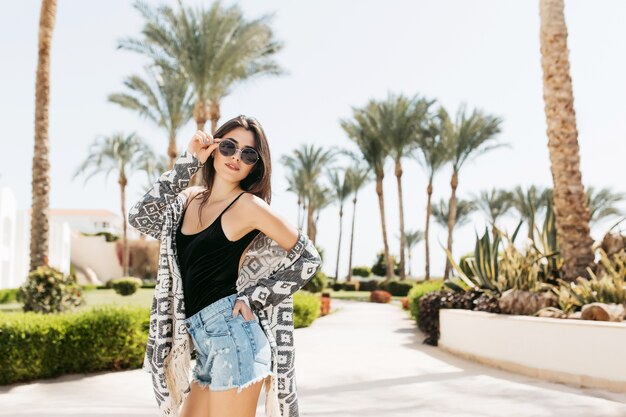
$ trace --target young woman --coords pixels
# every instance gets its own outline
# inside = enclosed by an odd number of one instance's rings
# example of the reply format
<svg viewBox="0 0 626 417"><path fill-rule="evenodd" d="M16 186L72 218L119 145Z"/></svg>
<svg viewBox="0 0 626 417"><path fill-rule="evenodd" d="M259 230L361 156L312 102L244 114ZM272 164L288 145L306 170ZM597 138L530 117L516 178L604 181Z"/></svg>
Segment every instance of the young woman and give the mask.
<svg viewBox="0 0 626 417"><path fill-rule="evenodd" d="M256 119L241 115L224 123L213 136L202 131L196 132L172 170L162 174L157 182L129 211L129 223L138 230L161 241L158 273L151 311L149 337L142 369L152 373L154 391L162 416L179 415L183 417L206 417L223 416L254 417L262 383L266 386L266 414L270 417L298 417L294 362L293 325L293 294L311 279L321 264L321 259L313 244L301 230L292 226L269 206L271 194L271 164L268 143L262 128ZM186 187L196 170L201 170L203 186ZM196 361L190 384L187 375L191 348L195 354Z"/></svg>
<svg viewBox="0 0 626 417"><path fill-rule="evenodd" d="M237 299L236 281L246 248L260 230L271 237L287 250L293 247L298 237L298 231L268 206L270 195L269 149L263 130L256 120L239 117L227 122L215 132L215 139L208 133L198 130L187 147L207 167L202 170L204 182L209 186L187 188L188 202L177 235L178 257L182 276L188 327L194 342L196 360L190 392L183 405L180 417L195 417L225 415L254 417L263 379L271 374L269 341L244 296ZM233 341L237 349L229 349Z"/></svg>

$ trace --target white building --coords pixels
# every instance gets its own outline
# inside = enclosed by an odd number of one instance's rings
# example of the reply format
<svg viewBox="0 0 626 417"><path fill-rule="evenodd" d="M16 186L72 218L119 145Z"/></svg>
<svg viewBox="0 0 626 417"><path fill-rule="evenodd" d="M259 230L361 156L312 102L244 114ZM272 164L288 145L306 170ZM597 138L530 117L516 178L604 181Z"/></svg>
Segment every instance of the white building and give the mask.
<svg viewBox="0 0 626 417"><path fill-rule="evenodd" d="M48 263L66 274L70 273L70 263L74 263L79 283L103 283L113 278L121 277L123 272L117 252L115 242L106 242L105 236L85 236L81 233L108 232L122 237L123 231L123 223L120 215L107 210L91 209L49 209L49 240ZM15 196L10 188L3 186L0 190L0 289L20 287L27 278L29 266L30 240L30 223L31 209L17 210ZM128 227L128 239L137 238L139 234L133 229Z"/></svg>

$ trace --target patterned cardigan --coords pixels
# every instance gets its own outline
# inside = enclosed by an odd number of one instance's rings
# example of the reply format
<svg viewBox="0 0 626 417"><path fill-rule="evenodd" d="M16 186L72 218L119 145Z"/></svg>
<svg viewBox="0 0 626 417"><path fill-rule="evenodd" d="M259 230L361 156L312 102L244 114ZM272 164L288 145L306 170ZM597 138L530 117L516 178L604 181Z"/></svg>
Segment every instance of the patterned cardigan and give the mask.
<svg viewBox="0 0 626 417"><path fill-rule="evenodd" d="M130 225L142 233L160 240L160 249L157 280L151 307L149 336L142 368L152 375L153 388L161 416L178 416L180 407L190 389L190 361L192 357L192 340L182 320L186 318L181 276L176 254L176 232L187 197L181 191L187 187L191 176L204 164L186 150L176 161L173 169L162 174L150 190L130 209L128 217ZM272 354L272 377L266 380L265 387L266 394L265 411L267 417L299 417L295 373L295 351L293 335L293 294L309 281L321 265L320 255L308 237L298 227L298 239L294 247L287 251L262 232L257 234L247 250L236 284L238 297L246 296L250 306L258 316L260 323L270 342Z"/></svg>

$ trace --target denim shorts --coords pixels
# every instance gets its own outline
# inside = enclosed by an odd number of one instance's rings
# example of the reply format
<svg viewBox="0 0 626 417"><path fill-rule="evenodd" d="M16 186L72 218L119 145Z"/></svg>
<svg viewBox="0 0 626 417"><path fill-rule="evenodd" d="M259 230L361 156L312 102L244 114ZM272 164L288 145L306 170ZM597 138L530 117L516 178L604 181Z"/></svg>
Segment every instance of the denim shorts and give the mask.
<svg viewBox="0 0 626 417"><path fill-rule="evenodd" d="M237 393L249 385L271 375L271 348L266 335L259 322L259 317L255 314L252 320L245 320L240 311L234 319L232 314L237 294L232 294L216 301L184 320L186 326L192 338L196 355L196 364L192 371L192 379L200 385L213 391L221 391L237 387Z"/></svg>

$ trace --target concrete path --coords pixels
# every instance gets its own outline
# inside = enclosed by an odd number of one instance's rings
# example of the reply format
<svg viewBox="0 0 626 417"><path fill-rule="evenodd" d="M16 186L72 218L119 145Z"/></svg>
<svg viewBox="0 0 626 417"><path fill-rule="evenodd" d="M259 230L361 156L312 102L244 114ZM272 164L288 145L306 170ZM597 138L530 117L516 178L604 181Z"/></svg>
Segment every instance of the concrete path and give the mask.
<svg viewBox="0 0 626 417"><path fill-rule="evenodd" d="M376 304L332 299L334 313L319 319L309 328L295 330L297 380L301 416L364 417L368 416L393 417L417 416L432 417L545 417L626 417L626 395L549 383L491 368L458 358L436 348L422 344L423 335L397 304ZM51 380L40 380L29 383L0 387L0 416L28 417L95 416L157 416L156 403L153 397L149 375L140 370L82 375L69 375ZM263 393L259 401L257 417L263 417Z"/></svg>

